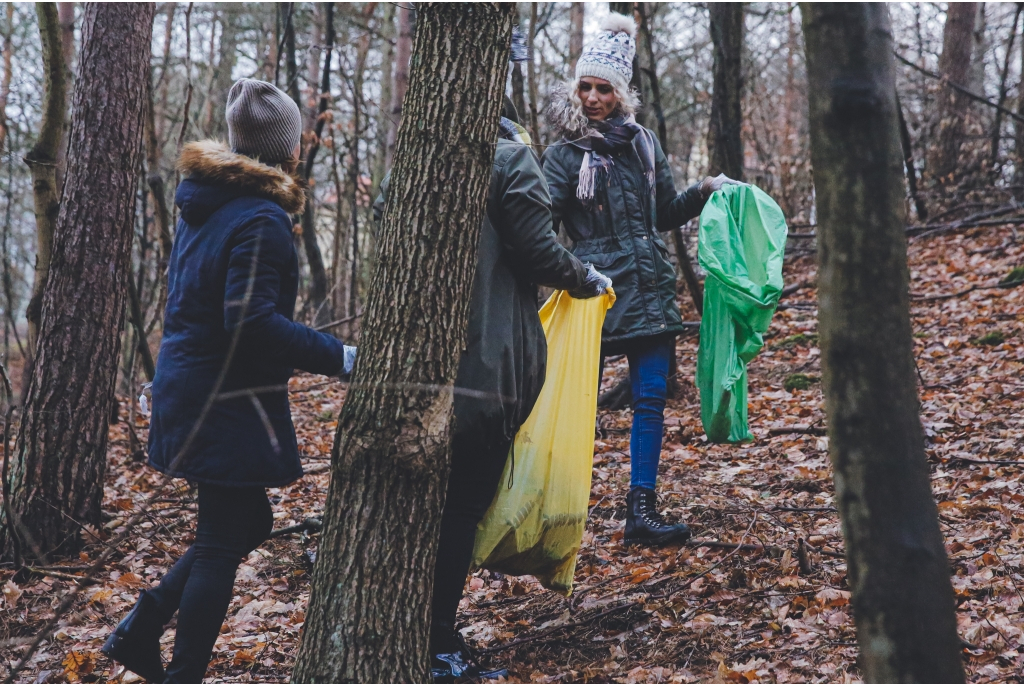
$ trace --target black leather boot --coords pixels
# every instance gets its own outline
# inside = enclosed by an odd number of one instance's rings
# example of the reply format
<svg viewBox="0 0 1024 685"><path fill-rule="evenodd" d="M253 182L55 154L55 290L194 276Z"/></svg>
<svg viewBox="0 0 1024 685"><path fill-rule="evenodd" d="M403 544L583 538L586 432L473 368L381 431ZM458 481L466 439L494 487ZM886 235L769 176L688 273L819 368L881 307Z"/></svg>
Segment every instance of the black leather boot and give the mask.
<svg viewBox="0 0 1024 685"><path fill-rule="evenodd" d="M431 628L431 679L433 683L454 683L461 678L474 679L488 679L507 678L508 674L507 669L501 669L486 671L481 669L469 647L452 625L444 622L435 622Z"/></svg>
<svg viewBox="0 0 1024 685"><path fill-rule="evenodd" d="M633 488L627 496L627 514L623 542L628 545L637 544L652 546L673 542L678 543L685 542L692 535L689 527L683 523L669 524L662 518L657 509L657 499L655 491L647 488Z"/></svg>
<svg viewBox="0 0 1024 685"><path fill-rule="evenodd" d="M129 613L116 627L101 649L103 654L152 683L163 683L166 677L161 657L160 642L164 624L163 615L156 602L147 592L143 591L134 607Z"/></svg>

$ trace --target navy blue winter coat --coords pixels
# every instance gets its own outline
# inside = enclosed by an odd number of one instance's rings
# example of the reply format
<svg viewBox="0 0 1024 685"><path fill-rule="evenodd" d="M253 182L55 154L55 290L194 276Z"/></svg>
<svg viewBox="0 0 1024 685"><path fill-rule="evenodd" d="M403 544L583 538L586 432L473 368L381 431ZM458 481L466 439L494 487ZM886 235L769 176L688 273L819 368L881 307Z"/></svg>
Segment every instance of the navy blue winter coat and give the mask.
<svg viewBox="0 0 1024 685"><path fill-rule="evenodd" d="M280 487L302 476L286 388L294 368L326 375L339 374L345 361L342 341L292 321L298 282L298 265L289 213L301 213L305 195L299 183L282 171L229 151L223 144L206 141L187 145L178 164L186 178L177 188L176 203L181 212L168 270L168 293L163 334L152 391L153 409L149 439L149 464L168 475L216 485ZM224 379L215 398L210 398L221 373Z"/></svg>

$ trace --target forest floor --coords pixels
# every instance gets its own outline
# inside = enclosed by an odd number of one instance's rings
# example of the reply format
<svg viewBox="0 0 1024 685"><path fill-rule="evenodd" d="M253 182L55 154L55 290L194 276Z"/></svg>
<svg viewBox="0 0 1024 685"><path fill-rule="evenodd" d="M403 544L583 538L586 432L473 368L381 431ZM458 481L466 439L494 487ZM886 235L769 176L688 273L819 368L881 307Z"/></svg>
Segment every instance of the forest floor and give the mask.
<svg viewBox="0 0 1024 685"><path fill-rule="evenodd" d="M473 575L459 615L464 634L486 667L507 667L510 681L686 682L857 681L859 676L840 525L834 506L817 347L814 256L794 238L785 283L807 285L782 301L763 350L749 367L752 443L714 446L704 439L693 380L697 340L694 334L677 341L681 392L669 401L659 489L667 516L691 523L697 544L649 550L621 545L628 475L629 410L601 413L595 448L591 511L571 598L548 592L531 578L509 578L481 570ZM1010 227L986 227L910 240L913 327L929 468L951 563L964 658L971 682L1022 681L1024 674L1024 491L1021 481L1024 441L1024 288L991 287L1024 261L1024 246ZM125 522L160 489L141 523L119 544L111 562L18 677L19 682L138 682L97 652L105 637L134 601L139 590L157 581L191 541L196 501L183 483L168 484L130 454L125 397L120 422L112 427L104 505L105 523L79 558L15 579L9 569L0 569L0 663L9 668L86 564L125 532ZM248 557L238 573L236 593L207 678L219 682L287 682L302 628L317 535L305 533L275 537ZM308 477L271 493L278 529L320 514L327 491L329 455L344 389L319 377L299 376L291 382L293 410ZM605 388L625 374L625 361L608 363ZM744 542L754 550L699 545L699 541ZM145 440L145 420L136 417L136 432Z"/></svg>

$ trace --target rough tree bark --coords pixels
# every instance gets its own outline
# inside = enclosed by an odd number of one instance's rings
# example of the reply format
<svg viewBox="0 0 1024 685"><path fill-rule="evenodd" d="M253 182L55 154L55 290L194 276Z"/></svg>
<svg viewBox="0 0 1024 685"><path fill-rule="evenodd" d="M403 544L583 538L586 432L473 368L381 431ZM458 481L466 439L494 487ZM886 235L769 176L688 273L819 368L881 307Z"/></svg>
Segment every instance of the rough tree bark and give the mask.
<svg viewBox="0 0 1024 685"><path fill-rule="evenodd" d="M396 40L395 51L394 74L390 105L391 121L388 131L386 165L388 169L392 167L399 129L403 113L403 104L409 81L409 69L413 38L415 27L416 13L413 8L407 5L400 5L398 9L398 36Z"/></svg>
<svg viewBox="0 0 1024 685"><path fill-rule="evenodd" d="M743 145L741 133L743 80L742 67L742 52L744 41L744 3L721 2L709 3L710 31L714 47L713 92L707 144L710 158L709 174L713 176L723 173L731 178L739 180L743 178Z"/></svg>
<svg viewBox="0 0 1024 685"><path fill-rule="evenodd" d="M373 276L355 375L341 415L333 453L332 475L304 634L293 676L295 682L428 682L428 627L433 565L449 457L453 384L464 339L479 230L485 206L508 57L514 7L511 3L451 4L419 4L413 64L388 201L380 230L378 262Z"/></svg>
<svg viewBox="0 0 1024 685"><path fill-rule="evenodd" d="M45 85L42 120L36 144L24 158L32 177L37 249L32 289L26 312L28 333L27 340L28 358L24 360L23 379L23 393L27 391L27 380L31 375L40 322L43 291L49 270L54 229L60 205L60 189L57 183L57 165L67 107L66 70L57 3L36 3L36 9L41 39Z"/></svg>
<svg viewBox="0 0 1024 685"><path fill-rule="evenodd" d="M964 682L949 568L930 485L920 421L909 311L907 248L904 231L905 196L895 97L893 46L887 6L878 3L823 4L801 4L806 46L812 160L815 180L819 243L819 323L825 400L837 502L842 523L863 674L866 682Z"/></svg>
<svg viewBox="0 0 1024 685"><path fill-rule="evenodd" d="M959 150L964 138L964 120L970 101L964 94L944 83L940 87L937 106L936 128L932 136L933 143L927 157L924 176L932 184L946 184L954 182ZM948 6L943 33L943 47L939 62L939 73L947 80L965 87L970 71L974 29L977 12L977 3L950 2Z"/></svg>
<svg viewBox="0 0 1024 685"><path fill-rule="evenodd" d="M34 542L26 552L63 553L78 549L80 525L99 526L108 425L123 325L143 127L143 115L155 5L90 3L84 11L80 63L74 96L66 181L54 235L50 272L44 291L36 361L30 381L26 405L15 448L11 487L13 509Z"/></svg>

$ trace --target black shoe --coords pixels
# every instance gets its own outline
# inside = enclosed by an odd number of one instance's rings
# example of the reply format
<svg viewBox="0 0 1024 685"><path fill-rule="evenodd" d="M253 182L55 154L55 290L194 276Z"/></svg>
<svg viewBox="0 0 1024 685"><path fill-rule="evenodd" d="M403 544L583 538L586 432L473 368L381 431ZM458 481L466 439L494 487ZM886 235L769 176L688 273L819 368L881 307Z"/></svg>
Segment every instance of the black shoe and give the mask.
<svg viewBox="0 0 1024 685"><path fill-rule="evenodd" d="M507 669L501 669L485 671L480 668L474 655L460 634L453 630L452 640L437 640L435 635L435 642L448 642L442 653L432 650L431 665L431 679L433 683L455 683L457 679L463 678L482 679L494 679L508 676Z"/></svg>
<svg viewBox="0 0 1024 685"><path fill-rule="evenodd" d="M118 625L102 647L100 652L151 683L163 683L166 677L161 658L160 643L164 623L155 600L143 590L136 605Z"/></svg>
<svg viewBox="0 0 1024 685"><path fill-rule="evenodd" d="M633 488L627 496L627 514L623 542L628 545L634 544L659 545L674 542L681 543L689 539L691 535L689 527L684 523L669 524L662 518L657 509L657 498L654 490L643 488Z"/></svg>

